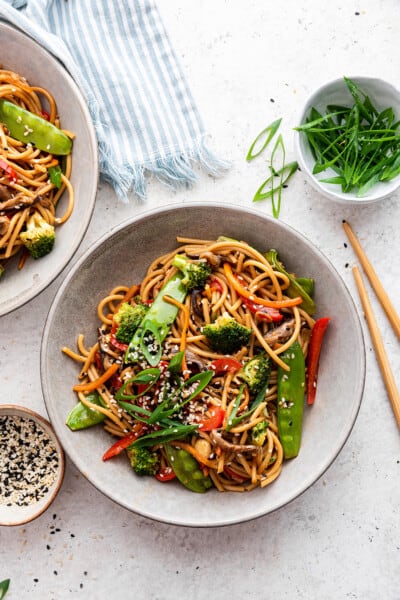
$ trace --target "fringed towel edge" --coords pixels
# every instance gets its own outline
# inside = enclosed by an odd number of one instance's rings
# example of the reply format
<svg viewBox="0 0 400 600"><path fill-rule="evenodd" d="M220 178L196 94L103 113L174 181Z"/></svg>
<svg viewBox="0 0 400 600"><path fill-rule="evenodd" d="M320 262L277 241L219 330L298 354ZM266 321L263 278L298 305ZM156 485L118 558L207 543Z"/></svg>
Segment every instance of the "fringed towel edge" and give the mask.
<svg viewBox="0 0 400 600"><path fill-rule="evenodd" d="M132 192L142 200L146 199L148 176L153 176L159 181L171 189L176 190L182 187L191 188L198 179L198 175L195 169L197 167L209 175L216 178L222 176L231 166L230 161L218 158L207 146L203 139L192 148L145 161L144 164L115 163L109 156L106 142L99 141L100 165L101 178L106 182L111 184L119 198L124 202L128 202L129 193Z"/></svg>

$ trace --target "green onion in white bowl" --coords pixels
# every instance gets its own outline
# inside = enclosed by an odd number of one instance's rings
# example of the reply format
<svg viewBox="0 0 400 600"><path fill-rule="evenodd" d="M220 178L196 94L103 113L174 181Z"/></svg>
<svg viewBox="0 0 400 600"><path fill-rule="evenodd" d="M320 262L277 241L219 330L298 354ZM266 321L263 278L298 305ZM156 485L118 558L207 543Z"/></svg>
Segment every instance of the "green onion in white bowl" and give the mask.
<svg viewBox="0 0 400 600"><path fill-rule="evenodd" d="M327 83L311 95L302 111L296 131L296 148L300 166L315 189L328 198L339 202L365 204L380 200L393 194L400 185L400 92L392 85L380 79L365 77L344 77Z"/></svg>

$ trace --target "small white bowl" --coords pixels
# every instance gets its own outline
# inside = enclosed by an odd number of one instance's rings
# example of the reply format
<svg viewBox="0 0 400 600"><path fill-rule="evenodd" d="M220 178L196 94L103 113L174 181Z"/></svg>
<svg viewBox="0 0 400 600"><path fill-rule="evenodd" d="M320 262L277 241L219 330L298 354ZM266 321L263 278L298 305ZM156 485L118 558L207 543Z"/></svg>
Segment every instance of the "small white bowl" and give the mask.
<svg viewBox="0 0 400 600"><path fill-rule="evenodd" d="M0 526L12 526L25 524L33 520L47 510L55 498L61 486L64 477L65 463L64 453L60 443L50 423L44 418L30 409L15 405L0 405Z"/></svg>
<svg viewBox="0 0 400 600"><path fill-rule="evenodd" d="M295 131L295 149L300 167L312 186L325 197L340 203L355 204L367 204L381 200L393 194L400 187L400 175L388 182L378 182L363 197L358 197L356 192L342 192L341 187L336 184L325 183L320 180L337 174L330 169L316 175L312 174L315 160L305 133ZM301 112L298 124L304 123L312 107L316 108L321 114L325 113L327 105L334 104L351 106L354 102L343 77L326 83L311 94ZM370 98L373 104L380 110L390 107L394 109L397 118L400 118L400 91L393 85L381 79L370 77L348 77L359 86Z"/></svg>

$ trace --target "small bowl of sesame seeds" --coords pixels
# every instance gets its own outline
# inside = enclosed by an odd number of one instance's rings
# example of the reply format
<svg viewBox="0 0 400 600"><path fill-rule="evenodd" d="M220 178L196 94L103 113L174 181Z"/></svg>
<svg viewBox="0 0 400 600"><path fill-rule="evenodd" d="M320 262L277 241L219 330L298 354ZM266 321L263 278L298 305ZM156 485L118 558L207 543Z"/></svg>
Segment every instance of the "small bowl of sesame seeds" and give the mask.
<svg viewBox="0 0 400 600"><path fill-rule="evenodd" d="M51 504L59 491L64 477L65 461L63 449L50 423L40 415L30 409L15 405L2 404L0 408L0 526L22 525L40 516Z"/></svg>

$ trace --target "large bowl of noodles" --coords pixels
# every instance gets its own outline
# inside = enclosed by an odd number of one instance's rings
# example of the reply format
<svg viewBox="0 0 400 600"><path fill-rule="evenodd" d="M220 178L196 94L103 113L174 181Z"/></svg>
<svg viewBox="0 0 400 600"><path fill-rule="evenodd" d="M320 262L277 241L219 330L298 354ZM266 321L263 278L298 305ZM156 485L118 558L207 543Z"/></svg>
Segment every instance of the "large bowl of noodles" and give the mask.
<svg viewBox="0 0 400 600"><path fill-rule="evenodd" d="M23 251L14 251L18 243L17 226L11 231L7 227L7 219L16 220L15 208L21 213L26 208L29 213L34 212L38 197L35 191L29 196L28 200L33 198L33 205L25 205L26 199L25 192L20 193L21 183L25 186L25 182L19 181L16 189L12 190L12 196L23 196L22 211L19 206L1 210L9 201L5 184L9 183L4 169L1 170L2 189L6 194L0 198L0 238L4 238L0 246L0 264L4 269L0 282L0 315L4 315L20 307L36 296L54 280L69 262L78 248L90 222L95 202L98 178L98 160L96 135L86 103L78 87L63 66L41 46L22 32L4 23L0 23L1 61L2 72L10 71L27 80L31 87L44 88L55 98L61 128L74 135L71 157L72 172L68 178L73 193L73 207L69 203L72 195L67 191L63 192L56 206L56 218L65 219L55 230L55 242L53 250L41 258L34 259L30 256L24 261ZM40 93L43 116L49 118L50 108L45 96ZM25 171L26 181L31 178L31 162L19 163ZM1 158L10 161L11 154L4 155L11 149L4 148ZM48 179L44 171L42 182L36 189L47 184ZM2 147L4 143L4 132L2 127L3 135ZM19 227L25 229L25 223ZM68 217L68 213L71 207L72 211ZM7 252L12 254L7 258Z"/></svg>
<svg viewBox="0 0 400 600"><path fill-rule="evenodd" d="M221 203L176 204L166 208L149 211L114 228L89 248L70 270L56 295L48 314L43 337L41 356L41 379L46 406L52 423L67 454L84 476L100 491L124 507L140 515L171 524L202 527L227 525L259 517L282 507L305 491L328 469L343 447L356 420L363 392L365 372L365 353L361 326L353 300L339 275L324 255L299 233L282 222L261 215L255 211ZM76 349L78 334L84 334L84 346L89 347L97 341L99 322L97 306L116 286L123 285L128 287L141 282L150 264L177 248L177 237L213 240L221 236L244 241L261 252L274 248L288 271L315 280L314 300L317 308L314 318L330 316L320 360L317 398L313 405L304 407L302 443L298 457L284 461L280 475L269 485L240 493L210 489L203 493L193 493L175 481L159 482L155 477L138 477L132 470L124 453L104 463L102 456L115 440L100 424L83 430L73 431L66 425L66 419L76 402L75 386L82 366L61 349Z"/></svg>

